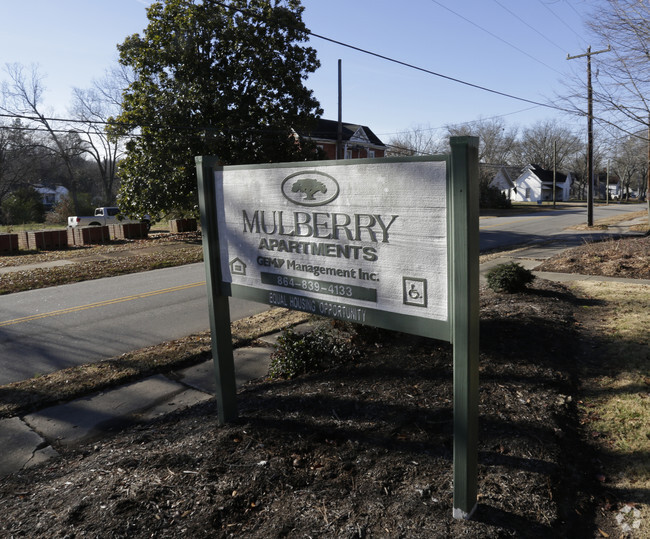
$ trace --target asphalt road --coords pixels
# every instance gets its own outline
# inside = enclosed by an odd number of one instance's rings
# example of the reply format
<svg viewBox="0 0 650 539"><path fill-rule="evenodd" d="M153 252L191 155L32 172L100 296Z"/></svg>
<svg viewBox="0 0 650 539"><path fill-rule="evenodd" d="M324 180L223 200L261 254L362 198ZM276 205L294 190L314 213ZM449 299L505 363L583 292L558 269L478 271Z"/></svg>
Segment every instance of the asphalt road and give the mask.
<svg viewBox="0 0 650 539"><path fill-rule="evenodd" d="M208 329L209 325L204 266L200 263L185 266L83 282L74 284L7 295L0 300L0 385L73 366L97 361ZM239 319L269 309L265 305L230 298L231 320Z"/></svg>
<svg viewBox="0 0 650 539"><path fill-rule="evenodd" d="M0 385L73 366L97 361L208 329L209 324L203 263L103 279L7 295L0 298ZM565 228L586 222L586 208L570 208L556 211L480 219L480 245L482 251L538 240L552 239L579 245L590 232L577 233ZM231 319L235 320L266 310L266 305L231 299ZM646 206L613 205L595 207L595 220L622 213L637 211Z"/></svg>
<svg viewBox="0 0 650 539"><path fill-rule="evenodd" d="M550 239L577 245L582 244L583 238L593 235L603 235L601 230L585 231L566 230L570 227L587 223L587 214L586 207L574 207L501 217L483 217L480 221L480 248L481 252L534 241L544 241ZM594 207L594 221L613 217L625 213L631 213L647 209L646 205L627 205L612 204Z"/></svg>

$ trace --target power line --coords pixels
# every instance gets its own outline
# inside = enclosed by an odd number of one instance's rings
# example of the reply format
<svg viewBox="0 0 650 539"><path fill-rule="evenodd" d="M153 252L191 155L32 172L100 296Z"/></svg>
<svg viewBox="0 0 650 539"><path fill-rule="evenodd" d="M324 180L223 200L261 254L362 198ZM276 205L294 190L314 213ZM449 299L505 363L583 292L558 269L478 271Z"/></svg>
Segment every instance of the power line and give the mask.
<svg viewBox="0 0 650 539"><path fill-rule="evenodd" d="M517 114L531 110L538 107L537 106L529 107L515 111L498 115L491 116L486 118L481 118L478 120L472 120L453 124L454 126L459 125L467 125L479 122L480 121L487 121L501 118ZM419 129L422 131L434 131L442 129L446 129L447 125L442 126L425 128ZM408 130L401 130L401 131L389 133L378 133L378 136L384 136L397 135L405 132Z"/></svg>
<svg viewBox="0 0 650 539"><path fill-rule="evenodd" d="M412 69L483 91L516 100L564 112L572 113L574 112L551 104L539 102L525 98L520 97L446 75L403 61L378 53L344 42L318 34L312 31L307 29L306 33L311 36L352 50ZM229 5L215 0L215 4L231 11L236 11L244 14L250 17L266 22L266 20L258 14L251 11ZM435 0L430 0L436 3Z"/></svg>
<svg viewBox="0 0 650 539"><path fill-rule="evenodd" d="M449 76L399 60L377 53L346 43L311 32L311 36L369 55L406 67L454 82L497 95L543 107L564 112L574 112L551 104L543 103L513 95Z"/></svg>
<svg viewBox="0 0 650 539"><path fill-rule="evenodd" d="M585 39L580 33L576 27L570 25L566 22L566 18L560 16L554 11L549 7L548 3L544 2L543 0L539 0L543 7L548 11L557 19L570 31L570 35L574 35L586 46L587 41ZM575 14L582 20L586 16L581 13L573 6L569 0L563 0ZM550 2L553 3L558 3L556 2Z"/></svg>
<svg viewBox="0 0 650 539"><path fill-rule="evenodd" d="M23 114L7 113L0 113L0 118L7 118L23 120L27 120L33 122L55 122L90 125L99 125L117 127L123 127L129 129L143 128L150 129L165 129L191 131L198 133L209 132L213 132L216 130L214 126L206 125L174 125L152 124L130 124L105 120L84 120L68 118L63 118L36 116L31 116ZM219 129L219 133L249 133L253 132L264 133L284 133L285 130L270 127L266 128L260 128L250 127ZM36 127L5 125L0 125L0 129L26 130L50 132L87 134L86 132L73 129L50 129L43 127ZM131 133L128 135L116 135L127 137L140 137L145 135Z"/></svg>
<svg viewBox="0 0 650 539"><path fill-rule="evenodd" d="M59 122L71 124L86 124L109 125L119 127L138 127L136 126L132 126L128 124L117 122L101 120L87 120L68 118L46 117L38 117L15 113L0 113L0 117L5 118L19 119L20 120L38 121ZM3 126L11 128L13 126ZM20 129L20 127L15 127L16 129Z"/></svg>
<svg viewBox="0 0 650 539"><path fill-rule="evenodd" d="M492 37L498 40L528 57L551 70L563 76L563 73L528 53L497 35L457 12L435 0L430 0L431 2L448 11L483 31Z"/></svg>
<svg viewBox="0 0 650 539"><path fill-rule="evenodd" d="M368 55L405 67L486 92L534 105L572 114L576 114L576 111L549 104L536 101L493 89L450 76L381 54L306 30L307 35ZM178 129L199 131L209 129L210 126L201 127L193 126L133 125L122 123L96 120L92 121L56 118L43 118L41 120L102 125L131 128L141 127L167 129ZM237 11L256 19L266 21L256 13L220 2L214 2L222 7L231 11ZM13 115L0 114L0 117L8 117L24 119L35 121L40 119L23 115ZM430 0L460 17L465 18L444 6L435 0ZM230 128L228 132L237 131ZM477 25L471 21L464 19L472 24ZM482 30L487 31L479 26Z"/></svg>
<svg viewBox="0 0 650 539"><path fill-rule="evenodd" d="M557 19L572 33L574 33L575 29L568 25L564 19L560 17L542 0L538 0L541 5L545 8Z"/></svg>
<svg viewBox="0 0 650 539"><path fill-rule="evenodd" d="M583 16L573 5L569 0L566 0L566 4L571 8L578 17L582 18ZM583 37L579 35L580 39L584 42L587 42L582 38ZM575 30L572 31L575 32Z"/></svg>
<svg viewBox="0 0 650 539"><path fill-rule="evenodd" d="M506 6L502 4L499 0L492 0L502 8L513 16L530 29L536 33L550 44L555 47L559 50L564 53L565 51L558 45L553 41L549 39L546 35L520 17Z"/></svg>
<svg viewBox="0 0 650 539"><path fill-rule="evenodd" d="M16 131L35 132L51 132L65 134L86 134L82 131L69 130L61 129L48 129L44 127L34 127L18 126L4 125L0 125L0 129Z"/></svg>

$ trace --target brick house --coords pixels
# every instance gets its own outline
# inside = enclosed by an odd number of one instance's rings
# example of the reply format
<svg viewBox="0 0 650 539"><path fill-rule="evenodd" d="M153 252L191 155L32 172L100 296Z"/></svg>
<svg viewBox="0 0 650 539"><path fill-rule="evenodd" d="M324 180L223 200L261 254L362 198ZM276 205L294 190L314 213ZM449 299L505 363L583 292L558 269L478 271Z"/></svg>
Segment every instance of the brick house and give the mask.
<svg viewBox="0 0 650 539"><path fill-rule="evenodd" d="M375 135L369 127L356 124L342 123L342 134L343 154L345 159L385 157L386 147L382 141ZM336 159L336 148L338 129L338 122L334 120L319 119L315 127L301 134L313 141L324 153L327 159Z"/></svg>

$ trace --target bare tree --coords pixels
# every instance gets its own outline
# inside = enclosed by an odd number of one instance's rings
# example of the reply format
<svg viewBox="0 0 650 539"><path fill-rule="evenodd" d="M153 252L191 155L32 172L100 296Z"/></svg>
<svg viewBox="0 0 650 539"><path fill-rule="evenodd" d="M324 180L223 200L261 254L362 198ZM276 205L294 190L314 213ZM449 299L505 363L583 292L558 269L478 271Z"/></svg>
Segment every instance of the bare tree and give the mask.
<svg viewBox="0 0 650 539"><path fill-rule="evenodd" d="M474 122L450 125L446 126L447 131L449 136L479 136L479 162L495 165L501 165L516 164L512 162L516 145L518 128L514 127L507 127L504 121L500 117L495 119L480 119Z"/></svg>
<svg viewBox="0 0 650 539"><path fill-rule="evenodd" d="M24 67L19 64L6 65L6 71L10 79L8 83L3 84L3 104L0 108L6 112L21 118L27 125L31 125L44 133L41 147L48 150L57 156L63 162L66 172L66 185L71 195L76 210L78 210L78 180L75 168L75 160L86 151L86 145L75 131L71 130L63 123L53 119L44 112L42 102L44 88L42 77L34 65L27 74Z"/></svg>
<svg viewBox="0 0 650 539"><path fill-rule="evenodd" d="M83 124L82 137L87 144L86 151L91 157L97 166L102 188L104 203L113 203L118 183L117 164L124 152L124 146L117 137L108 135L107 126L121 111L123 90L133 81L133 75L127 66L119 65L108 70L103 78L93 81L93 86L89 89L74 89L71 113L77 122L77 129Z"/></svg>
<svg viewBox="0 0 650 539"><path fill-rule="evenodd" d="M626 136L618 141L614 149L614 157L611 162L612 166L612 170L621 183L621 196L628 200L632 190L636 190L639 195L645 194L645 180L647 173L647 149L643 141L636 137L630 136Z"/></svg>
<svg viewBox="0 0 650 539"><path fill-rule="evenodd" d="M400 156L429 155L441 153L445 151L447 144L434 135L436 129L425 126L416 126L408 130L399 133L390 139L388 143L387 156Z"/></svg>
<svg viewBox="0 0 650 539"><path fill-rule="evenodd" d="M0 204L7 195L20 186L30 181L33 168L33 149L34 144L31 139L30 132L26 130L20 120L16 119L11 123L0 124Z"/></svg>
<svg viewBox="0 0 650 539"><path fill-rule="evenodd" d="M650 3L645 0L605 0L598 4L588 26L598 40L611 46L611 52L594 57L596 80L594 86L594 101L611 116L613 123L629 130L638 131L639 125L647 126L650 112Z"/></svg>
<svg viewBox="0 0 650 539"><path fill-rule="evenodd" d="M594 44L600 47L609 46L610 50L602 54L594 55L592 59L594 120L602 126L606 125L611 128L642 139L648 144L648 130L650 126L650 3L646 0L603 0L595 4L594 10L588 20L587 26L592 32ZM587 93L584 71L574 77L564 86L571 89L562 98L566 105L581 115L585 115L585 97ZM650 217L650 201L648 202L648 212Z"/></svg>
<svg viewBox="0 0 650 539"><path fill-rule="evenodd" d="M120 146L118 142L109 138L105 130L107 119L114 114L107 105L98 91L94 89L81 90L76 87L73 91L73 104L71 112L75 119L80 122L76 128L86 144L84 148L85 152L90 155L97 166L102 186L102 191L105 205L113 202L115 194L115 183L117 175L117 163L120 153Z"/></svg>
<svg viewBox="0 0 650 539"><path fill-rule="evenodd" d="M572 173L573 181L571 188L572 196L582 200L587 198L588 183L589 173L587 163L587 145L583 140L580 150L568 155L563 162L562 171ZM598 133L595 138L596 142L593 151L593 161L594 179L596 182L605 170L606 162L606 157L609 153L609 149L607 145L607 140L603 134Z"/></svg>
<svg viewBox="0 0 650 539"><path fill-rule="evenodd" d="M562 126L555 120L539 121L531 127L523 129L517 146L518 161L523 164L536 164L548 170L552 170L555 164L558 170L565 170L571 157L584 150L584 144L579 137L566 128Z"/></svg>

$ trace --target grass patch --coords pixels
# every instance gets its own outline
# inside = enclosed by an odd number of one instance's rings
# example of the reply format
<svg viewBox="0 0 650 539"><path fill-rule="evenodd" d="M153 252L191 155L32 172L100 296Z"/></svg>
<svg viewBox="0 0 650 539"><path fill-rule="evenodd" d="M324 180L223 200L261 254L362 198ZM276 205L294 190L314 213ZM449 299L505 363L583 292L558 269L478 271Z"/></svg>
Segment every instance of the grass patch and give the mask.
<svg viewBox="0 0 650 539"><path fill-rule="evenodd" d="M100 260L81 261L66 266L50 268L34 268L27 271L14 271L0 276L0 295L5 294L78 282L94 279L171 267L203 261L203 254L201 246L188 246L126 257L104 258Z"/></svg>
<svg viewBox="0 0 650 539"><path fill-rule="evenodd" d="M650 285L579 281L573 287L582 295L598 301L597 313L590 312L590 319L597 321L593 328L595 355L582 374L585 392L580 409L582 423L588 435L606 459L603 472L607 487L626 493L641 511L645 521L635 537L650 538L650 428L650 307Z"/></svg>
<svg viewBox="0 0 650 539"><path fill-rule="evenodd" d="M65 225L55 224L48 224L50 223L30 223L10 225L0 225L0 233L15 233L25 231L35 231L65 228Z"/></svg>
<svg viewBox="0 0 650 539"><path fill-rule="evenodd" d="M595 228L606 230L611 226L615 226L626 222L635 220L647 216L649 212L646 210L642 210L640 211L613 216L596 220L593 227L589 227L585 224L570 227L575 230L589 230ZM640 225L642 228L647 229L649 225Z"/></svg>

